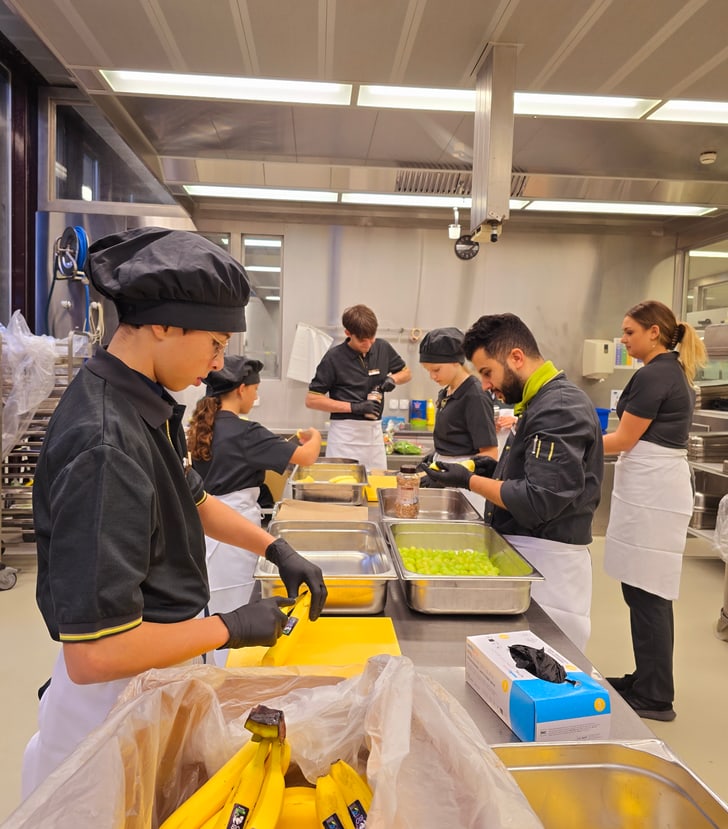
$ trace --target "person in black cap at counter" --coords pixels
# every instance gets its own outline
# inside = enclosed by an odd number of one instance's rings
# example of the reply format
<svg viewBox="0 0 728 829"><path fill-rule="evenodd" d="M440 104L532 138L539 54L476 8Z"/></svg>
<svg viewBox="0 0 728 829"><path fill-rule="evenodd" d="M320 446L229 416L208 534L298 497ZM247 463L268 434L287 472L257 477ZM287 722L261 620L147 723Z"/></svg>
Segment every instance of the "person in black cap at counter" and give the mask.
<svg viewBox="0 0 728 829"><path fill-rule="evenodd" d="M319 364L304 403L308 408L330 413L331 417L326 446L326 457L354 457L368 469L386 469L387 464L381 420L383 409L383 395L411 379L411 372L401 357L387 341L376 338L378 320L373 311L365 305L354 305L343 311L342 319L346 340L328 350ZM379 400L367 399L372 391L379 391Z"/></svg>
<svg viewBox="0 0 728 829"><path fill-rule="evenodd" d="M440 472L427 468L426 473L441 485L462 487L478 493L486 499L485 522L506 537L546 579L532 584L531 595L582 651L589 639L592 578L590 551L592 517L600 499L603 470L602 432L593 402L542 354L531 331L520 318L510 313L481 316L464 334L464 353L477 369L484 389L490 389L508 405L513 405L518 421L496 463L489 459L476 467L476 475L459 464L442 464Z"/></svg>
<svg viewBox="0 0 728 829"><path fill-rule="evenodd" d="M210 372L204 380L207 395L199 400L189 423L187 437L187 446L191 455L193 467L202 477L206 491L229 505L259 527L262 521L258 500L266 471L270 469L282 474L290 462L309 466L319 457L321 442L320 432L312 428L298 431L295 441L289 441L271 432L260 424L246 418L258 397L262 362L242 356L226 356L222 370ZM214 538L206 537L206 560L211 596L208 606L211 612L225 612L235 609L249 600L255 582L254 573L259 556ZM217 651L215 656L223 656L223 651Z"/></svg>
<svg viewBox="0 0 728 829"><path fill-rule="evenodd" d="M193 233L157 228L141 228L104 237L90 247L86 272L93 288L115 303L120 323L106 350L101 349L83 366L65 392L51 418L37 464L33 490L33 510L37 549L37 601L51 636L63 646L40 702L39 729L26 748L23 765L23 796L30 794L105 717L132 676L147 670L196 661L216 648L274 644L288 618L280 607L292 604L292 599L272 598L203 618L209 595L203 534L250 549L277 564L290 598L305 582L312 592L311 618L318 618L327 594L320 569L206 492L198 473L184 464L185 446L181 422L184 407L177 405L167 390L182 390L223 366L223 355L231 332L245 330L244 308L250 292L244 268L216 245Z"/></svg>
<svg viewBox="0 0 728 829"><path fill-rule="evenodd" d="M497 458L498 451L493 402L491 395L483 390L480 381L465 368L465 354L463 348L463 333L456 327L432 329L421 340L419 351L419 361L430 376L441 387L436 400L436 416L433 434L434 452L426 458L427 463L440 460L457 462L479 456Z"/></svg>

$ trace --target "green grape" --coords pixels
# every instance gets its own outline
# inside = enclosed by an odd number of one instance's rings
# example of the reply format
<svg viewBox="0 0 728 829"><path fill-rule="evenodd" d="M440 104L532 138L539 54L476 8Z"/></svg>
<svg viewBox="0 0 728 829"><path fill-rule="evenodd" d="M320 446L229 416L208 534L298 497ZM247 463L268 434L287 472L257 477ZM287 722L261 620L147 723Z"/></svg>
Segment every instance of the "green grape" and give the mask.
<svg viewBox="0 0 728 829"><path fill-rule="evenodd" d="M471 549L446 549L403 546L400 550L400 556L405 567L408 571L424 575L455 576L498 576L500 571L493 563L487 553Z"/></svg>

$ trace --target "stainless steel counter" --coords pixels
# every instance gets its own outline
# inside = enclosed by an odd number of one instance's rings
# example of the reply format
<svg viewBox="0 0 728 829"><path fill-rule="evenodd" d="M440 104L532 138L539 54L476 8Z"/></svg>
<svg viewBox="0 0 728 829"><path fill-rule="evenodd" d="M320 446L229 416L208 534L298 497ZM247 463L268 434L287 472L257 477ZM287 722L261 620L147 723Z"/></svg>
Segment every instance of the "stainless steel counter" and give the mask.
<svg viewBox="0 0 728 829"><path fill-rule="evenodd" d="M407 605L400 584L392 581L389 585L384 614L392 619L402 653L413 661L419 671L430 676L441 684L467 711L489 744L519 742L518 738L465 681L465 641L467 636L472 635L529 629L587 673L599 680L601 675L584 655L533 600L525 614L504 616L467 616L422 614L411 610ZM612 711L609 739L618 740L655 738L654 734L610 686L602 682L609 691Z"/></svg>

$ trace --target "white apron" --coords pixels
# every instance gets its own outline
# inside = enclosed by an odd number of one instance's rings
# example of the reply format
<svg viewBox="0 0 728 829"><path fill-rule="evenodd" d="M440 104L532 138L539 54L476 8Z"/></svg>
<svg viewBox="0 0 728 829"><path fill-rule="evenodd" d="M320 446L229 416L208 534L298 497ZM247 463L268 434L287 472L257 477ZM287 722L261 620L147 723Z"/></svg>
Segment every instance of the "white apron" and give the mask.
<svg viewBox="0 0 728 829"><path fill-rule="evenodd" d="M229 612L248 603L255 584L254 572L260 557L247 549L228 544L205 536L206 548L206 559L210 592L208 607L210 614ZM253 487L216 497L257 526L261 526L261 517L258 502L260 487ZM222 667L226 665L229 649L219 649L207 654L207 661Z"/></svg>
<svg viewBox="0 0 728 829"><path fill-rule="evenodd" d="M639 588L668 600L678 598L683 556L688 526L693 508L693 494L686 450L663 447L646 441L639 441L632 449L619 455L616 465L609 520L605 540L604 568L607 574L619 581Z"/></svg>
<svg viewBox="0 0 728 829"><path fill-rule="evenodd" d="M480 494L464 488L458 488L477 511L481 518L484 516L485 498ZM434 462L440 460L446 463L455 463L470 459L474 456L469 455L463 456L447 456L435 451L433 457Z"/></svg>
<svg viewBox="0 0 728 829"><path fill-rule="evenodd" d="M23 801L63 762L88 735L104 721L131 679L125 678L109 682L84 685L75 684L68 676L62 648L53 669L51 682L39 702L38 729L27 745L23 756L21 794ZM199 663L201 658L189 660L189 664Z"/></svg>
<svg viewBox="0 0 728 829"><path fill-rule="evenodd" d="M366 467L367 471L375 469L382 470L387 469L387 460L384 443L381 421L335 420L331 419L328 431L325 457L336 457L355 458Z"/></svg>
<svg viewBox="0 0 728 829"><path fill-rule="evenodd" d="M532 583L531 596L583 653L589 639L591 627L590 614L592 591L592 570L590 553L588 547L517 535L505 535L506 539L544 576L545 580Z"/></svg>
<svg viewBox="0 0 728 829"><path fill-rule="evenodd" d="M243 548L228 544L206 536L206 560L211 597L208 606L211 614L231 611L248 602L255 583L254 572L260 556ZM261 518L258 500L260 490L257 486L216 497L257 526L261 527Z"/></svg>

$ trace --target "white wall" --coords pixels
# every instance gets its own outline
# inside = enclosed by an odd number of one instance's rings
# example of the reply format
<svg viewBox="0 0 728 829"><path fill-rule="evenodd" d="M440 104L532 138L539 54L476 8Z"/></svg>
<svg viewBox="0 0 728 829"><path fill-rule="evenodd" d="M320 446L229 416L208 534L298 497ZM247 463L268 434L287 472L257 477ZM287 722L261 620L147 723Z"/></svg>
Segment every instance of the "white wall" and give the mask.
<svg viewBox="0 0 728 829"><path fill-rule="evenodd" d="M589 393L597 406L609 406L609 389L623 387L631 372L619 371L603 383L580 378L583 339L619 337L624 310L642 299L653 298L672 303L674 238L654 236L645 231L542 231L507 225L498 243L483 242L475 259L465 262L456 258L445 228L438 230L267 223L252 224L222 218L213 225L210 219L198 222L199 229L243 233L271 233L284 235L282 381L263 380L260 392L261 402L252 415L269 427L324 426L325 415L304 408L307 384L284 379L297 322L305 322L325 330L339 340L341 311L348 305L363 303L373 308L379 319L381 338L389 339L413 369L413 381L392 395L410 398L432 398L438 390L419 366L417 345L410 342L410 331L452 325L465 329L482 314L510 311L522 317L532 329L543 353Z"/></svg>

